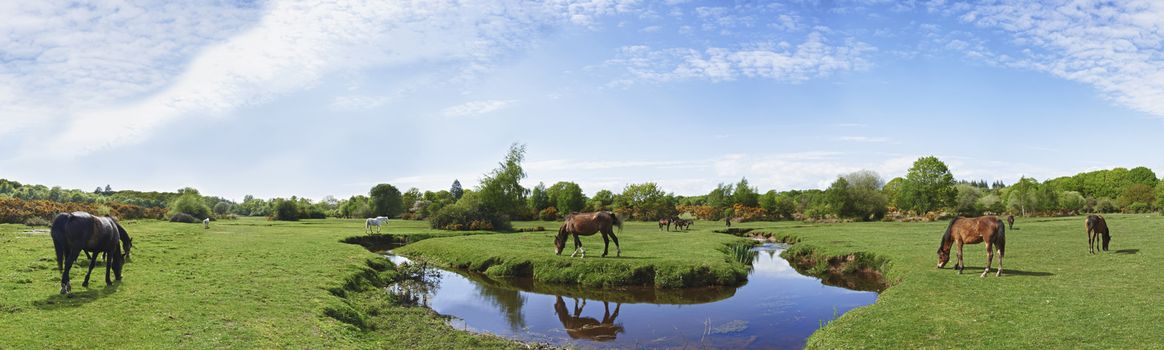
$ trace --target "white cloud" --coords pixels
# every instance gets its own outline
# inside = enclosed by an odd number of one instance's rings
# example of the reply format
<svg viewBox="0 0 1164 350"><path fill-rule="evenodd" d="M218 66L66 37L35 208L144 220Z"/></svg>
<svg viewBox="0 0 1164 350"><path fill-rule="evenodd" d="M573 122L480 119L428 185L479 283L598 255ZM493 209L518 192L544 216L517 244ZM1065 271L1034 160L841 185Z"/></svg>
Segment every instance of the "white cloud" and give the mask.
<svg viewBox="0 0 1164 350"><path fill-rule="evenodd" d="M744 78L758 78L789 82L799 82L813 78L826 77L836 72L867 69L870 65L865 56L874 49L868 45L852 39L843 40L841 45L831 45L822 32L811 32L802 43L795 45L785 42L765 42L749 44L734 48L711 47L700 50L687 48L655 49L645 45L626 46L621 49L617 58L607 61L607 65L625 68L632 79L622 79L622 85L637 81L668 82L697 79L715 81L728 81Z"/></svg>
<svg viewBox="0 0 1164 350"><path fill-rule="evenodd" d="M979 48L967 53L1001 65L1044 71L1059 77L1091 85L1100 91L1105 97L1130 108L1164 118L1164 31L1164 3L1156 1L1137 1L1113 2L1088 0L1057 4L1046 4L1039 2L1002 3L980 6L963 14L961 19L983 27L1000 29L1008 33L1015 48L1014 53Z"/></svg>
<svg viewBox="0 0 1164 350"><path fill-rule="evenodd" d="M442 114L449 117L471 117L489 113L506 108L515 104L518 100L481 100L467 102L459 105L448 107L442 110Z"/></svg>
<svg viewBox="0 0 1164 350"><path fill-rule="evenodd" d="M632 10L630 2L597 0L515 4L498 0L467 3L451 1L397 2L357 1L310 3L287 1L273 2L263 9L261 18L250 27L229 21L225 28L244 31L228 38L219 26L181 36L183 40L148 40L150 33L190 24L188 19L169 27L168 16L159 16L154 11L182 12L186 8L155 6L124 15L117 6L95 8L75 18L76 22L113 22L94 28L84 28L74 35L73 6L42 10L7 4L0 7L6 37L23 39L39 45L18 41L1 42L6 61L25 59L47 60L58 64L3 65L0 71L0 105L11 105L29 95L45 95L42 106L61 98L57 90L66 91L65 100L93 101L43 117L63 118L62 131L45 142L25 145L24 154L75 155L142 141L157 128L186 118L223 116L240 107L265 103L286 94L310 88L331 74L374 67L404 67L417 64L446 64L472 76L488 69L496 58L529 46L549 26L590 21L599 16ZM40 111L26 108L0 107L0 123L30 118L26 113ZM193 11L192 18L207 21L206 27L232 16L228 11ZM374 106L381 102L374 99L341 99L332 105L342 108ZM125 26L113 19L158 17L139 26ZM70 24L44 36L41 28L55 21ZM1 123L0 132L9 132L28 124ZM509 103L480 105L478 110L495 110ZM72 58L99 55L87 61ZM32 78L9 79L16 75Z"/></svg>
<svg viewBox="0 0 1164 350"><path fill-rule="evenodd" d="M388 96L377 96L355 95L349 96L338 96L333 99L330 105L333 109L341 111L356 111L373 109L382 106L387 103L390 99Z"/></svg>

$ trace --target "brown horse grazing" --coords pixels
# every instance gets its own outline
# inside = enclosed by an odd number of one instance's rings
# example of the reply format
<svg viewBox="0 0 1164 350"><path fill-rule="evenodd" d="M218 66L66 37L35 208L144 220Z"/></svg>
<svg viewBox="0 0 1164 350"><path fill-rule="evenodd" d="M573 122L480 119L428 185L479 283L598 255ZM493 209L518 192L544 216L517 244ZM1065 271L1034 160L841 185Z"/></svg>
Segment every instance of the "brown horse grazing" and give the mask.
<svg viewBox="0 0 1164 350"><path fill-rule="evenodd" d="M1109 229L1103 216L1093 214L1088 216L1085 223L1089 241L1089 251L1092 255L1098 250L1100 250L1100 236L1102 233L1102 251L1108 251L1108 248L1110 240L1110 234Z"/></svg>
<svg viewBox="0 0 1164 350"><path fill-rule="evenodd" d="M685 231L689 229L693 222L692 220L680 219L676 219L675 225L677 230L683 230Z"/></svg>
<svg viewBox="0 0 1164 350"><path fill-rule="evenodd" d="M569 215L565 218L565 222L560 226L559 232L554 240L555 254L560 255L564 248L569 235L573 235L575 244L575 251L571 254L571 258L581 252L584 259L585 252L582 246L579 235L588 236L601 232L605 244L602 256L607 256L609 244L612 239L616 245L617 256L621 256L621 250L618 240L613 231L613 227L617 226L621 231L622 223L613 212L601 211L602 212L579 213Z"/></svg>
<svg viewBox="0 0 1164 350"><path fill-rule="evenodd" d="M1009 226L1008 228L1012 230L1013 230L1014 218L1014 216L1012 215L1008 215L1007 218L1007 222Z"/></svg>
<svg viewBox="0 0 1164 350"><path fill-rule="evenodd" d="M943 268L950 258L951 246L956 243L958 250L957 256L958 260L954 268L960 274L964 268L963 259L963 244L975 244L985 242L987 251L987 265L981 277L985 277L990 270L995 248L999 255L999 266L996 276L1001 276L1003 269L1002 263L1005 249L1005 227L999 218L991 216L969 218L957 217L952 220L942 237L941 243L937 252L938 258L937 268Z"/></svg>
<svg viewBox="0 0 1164 350"><path fill-rule="evenodd" d="M557 297L554 307L556 315L569 336L574 339L584 339L596 341L605 341L614 340L618 334L625 331L623 325L614 323L618 315L621 304L617 302L613 313L610 312L609 303L603 300L604 312L602 321L590 317L582 317L581 313L586 303L584 299L579 306L579 300L575 297L572 315L561 295Z"/></svg>

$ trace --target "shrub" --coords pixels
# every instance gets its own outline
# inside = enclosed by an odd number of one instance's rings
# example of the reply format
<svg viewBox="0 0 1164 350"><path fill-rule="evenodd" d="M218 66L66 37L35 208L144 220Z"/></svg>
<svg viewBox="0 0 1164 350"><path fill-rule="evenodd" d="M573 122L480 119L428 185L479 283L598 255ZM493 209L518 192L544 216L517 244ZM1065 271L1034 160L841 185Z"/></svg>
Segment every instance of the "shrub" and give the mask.
<svg viewBox="0 0 1164 350"><path fill-rule="evenodd" d="M444 207L432 215L429 219L431 228L451 230L511 230L509 217L488 210L479 202L472 199L463 199L456 204Z"/></svg>
<svg viewBox="0 0 1164 350"><path fill-rule="evenodd" d="M732 209L735 218L740 222L747 222L751 221L762 220L766 218L766 212L764 209L756 207L748 207L741 204L735 204Z"/></svg>
<svg viewBox="0 0 1164 350"><path fill-rule="evenodd" d="M50 221L42 217L29 217L24 220L23 224L27 226L49 226L51 225Z"/></svg>
<svg viewBox="0 0 1164 350"><path fill-rule="evenodd" d="M1131 213L1149 213L1153 210L1149 204L1142 202L1135 202L1127 207L1126 212Z"/></svg>
<svg viewBox="0 0 1164 350"><path fill-rule="evenodd" d="M176 198L170 203L168 215L172 217L180 213L185 213L197 218L207 218L211 216L211 211L201 196L193 192L188 192Z"/></svg>
<svg viewBox="0 0 1164 350"><path fill-rule="evenodd" d="M1100 198L1097 200L1093 210L1100 213L1111 213L1116 212L1118 209L1114 200L1104 197L1106 198Z"/></svg>
<svg viewBox="0 0 1164 350"><path fill-rule="evenodd" d="M200 222L200 220L189 214L185 213L178 213L171 216L170 219L171 222L194 223Z"/></svg>
<svg viewBox="0 0 1164 350"><path fill-rule="evenodd" d="M549 207L539 211L538 218L543 221L553 221L557 219L558 215L557 209L554 207Z"/></svg>

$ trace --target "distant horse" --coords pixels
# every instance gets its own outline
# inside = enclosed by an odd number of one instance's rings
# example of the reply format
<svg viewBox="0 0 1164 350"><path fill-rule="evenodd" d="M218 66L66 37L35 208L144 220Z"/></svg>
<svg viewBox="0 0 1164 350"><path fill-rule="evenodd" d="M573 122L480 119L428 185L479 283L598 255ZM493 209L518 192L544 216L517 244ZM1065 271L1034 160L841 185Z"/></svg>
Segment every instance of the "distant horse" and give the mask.
<svg viewBox="0 0 1164 350"><path fill-rule="evenodd" d="M58 265L62 272L60 294L71 293L70 273L73 265L80 255L81 251L94 253L90 259L89 268L82 285L87 287L91 273L95 267L97 258L101 253L106 255L106 283L111 286L110 271L114 272L117 280L122 280L122 269L126 255L122 255L122 245L128 246L132 244L128 238L123 241L120 234L125 231L115 219L108 217L97 217L84 212L60 213L54 219L50 231L54 244Z"/></svg>
<svg viewBox="0 0 1164 350"><path fill-rule="evenodd" d="M603 257L607 256L610 240L616 244L617 256L621 256L621 250L618 240L613 231L613 227L617 226L621 231L622 223L612 211L595 212L571 214L566 217L554 241L556 255L561 255L569 236L573 234L575 245L575 251L571 254L571 258L581 251L583 259L586 255L582 246L579 235L588 236L600 232L605 243Z"/></svg>
<svg viewBox="0 0 1164 350"><path fill-rule="evenodd" d="M1013 215L1008 215L1007 218L1007 222L1009 226L1008 228L1012 230L1013 230L1013 228L1014 220L1015 220Z"/></svg>
<svg viewBox="0 0 1164 350"><path fill-rule="evenodd" d="M371 227L374 226L376 227L376 233L381 233L381 227L385 225L388 221L388 218L384 216L378 216L378 217L366 219L366 233L371 233Z"/></svg>
<svg viewBox="0 0 1164 350"><path fill-rule="evenodd" d="M1087 216L1085 224L1087 231L1089 243L1089 251L1092 255L1098 250L1100 250L1100 236L1102 233L1102 251L1108 251L1108 248L1110 240L1110 234L1109 229L1103 216L1093 214Z"/></svg>
<svg viewBox="0 0 1164 350"><path fill-rule="evenodd" d="M554 307L556 315L569 336L574 339L584 339L596 341L607 341L614 340L618 334L625 331L623 325L614 323L618 316L621 304L617 303L612 314L610 311L609 303L603 300L604 312L602 321L589 317L582 317L581 313L586 303L584 299L579 306L579 300L574 298L573 313L568 309L565 302L561 296L557 296Z"/></svg>
<svg viewBox="0 0 1164 350"><path fill-rule="evenodd" d="M999 266L996 276L1000 276L1003 270L1002 264L1005 248L1005 227L999 218L992 216L984 216L971 218L957 217L952 220L942 237L940 246L937 252L938 258L937 268L943 268L950 258L951 246L956 243L958 250L957 256L958 260L954 268L960 274L964 268L963 259L963 244L976 244L985 242L987 251L987 265L981 277L985 277L990 270L995 248L999 255Z"/></svg>
<svg viewBox="0 0 1164 350"><path fill-rule="evenodd" d="M680 218L681 219L676 219L675 224L677 230L688 230L691 225L692 225L693 221L691 220L682 219Z"/></svg>
<svg viewBox="0 0 1164 350"><path fill-rule="evenodd" d="M209 229L210 219L208 218L203 219L204 229Z"/></svg>
<svg viewBox="0 0 1164 350"><path fill-rule="evenodd" d="M667 231L670 231L670 227L673 222L673 218L663 218L658 220L659 229L662 230L666 227Z"/></svg>

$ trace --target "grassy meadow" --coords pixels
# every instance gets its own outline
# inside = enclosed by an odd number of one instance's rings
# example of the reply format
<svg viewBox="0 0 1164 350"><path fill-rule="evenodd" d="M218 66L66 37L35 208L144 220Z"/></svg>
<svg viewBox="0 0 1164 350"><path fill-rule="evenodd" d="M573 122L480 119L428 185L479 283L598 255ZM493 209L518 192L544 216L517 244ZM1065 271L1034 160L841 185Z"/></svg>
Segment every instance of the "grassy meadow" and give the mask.
<svg viewBox="0 0 1164 350"><path fill-rule="evenodd" d="M133 261L125 267L125 280L106 288L99 277L89 288L80 287L85 258L77 260L73 297L58 296L59 279L47 230L17 225L0 226L0 348L78 348L96 345L141 348L518 348L525 344L455 330L429 309L402 306L377 287L401 273L359 245L340 243L343 238L363 235L363 221L330 219L283 223L246 218L212 223L210 230L199 225L136 220L125 224L136 242ZM984 245L966 245L966 274L935 268L938 239L947 222L811 224L796 222L734 224L799 240L787 253L824 257L858 254L875 257L890 285L873 305L852 310L824 326L809 339L810 348L1146 348L1164 344L1164 313L1155 311L1160 299L1164 245L1157 237L1164 221L1159 215L1110 215L1107 220L1114 234L1110 252L1088 255L1082 217L1017 219L1015 230L1009 230L1003 277L978 277L985 260ZM465 235L428 229L425 222L391 221L385 233L430 238L396 250L406 255L503 276L528 272L538 279L561 283L610 285L645 277L649 269L655 285L707 282L695 279L734 275L738 267L721 248L743 239L710 231L723 225L699 221L690 232L660 232L654 223L629 223L620 236L624 256L601 258L600 236L583 237L589 255L583 259L552 255L552 232ZM520 222L515 227L557 226L550 222Z"/></svg>
<svg viewBox="0 0 1164 350"><path fill-rule="evenodd" d="M342 238L362 234L363 221L330 219L295 222L273 222L245 217L236 221L218 221L205 230L200 224L182 224L154 221L132 221L124 224L135 241L132 262L125 266L124 280L107 288L96 268L89 289L79 286L88 262L82 257L73 269L74 296L58 296L60 275L56 268L51 240L46 231L29 233L29 226L0 224L0 319L0 348L61 349L91 347L144 348L492 348L521 346L498 338L453 331L441 318L424 308L398 306L375 289L363 288L361 292L345 292L346 299L332 294L357 276L369 274L369 259L384 261L360 246L338 242ZM410 232L447 235L427 230L423 222L392 222L388 226L393 233ZM356 309L362 328L324 314L351 315Z"/></svg>

